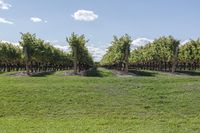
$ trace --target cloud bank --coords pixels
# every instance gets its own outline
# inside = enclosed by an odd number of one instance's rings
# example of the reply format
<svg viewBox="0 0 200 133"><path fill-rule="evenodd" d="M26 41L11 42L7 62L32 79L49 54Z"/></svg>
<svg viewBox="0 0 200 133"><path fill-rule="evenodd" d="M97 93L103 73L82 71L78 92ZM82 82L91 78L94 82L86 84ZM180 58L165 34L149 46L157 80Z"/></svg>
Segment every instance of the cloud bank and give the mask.
<svg viewBox="0 0 200 133"><path fill-rule="evenodd" d="M189 40L189 38L188 40L182 41L180 44L181 46L186 44L191 41Z"/></svg>
<svg viewBox="0 0 200 133"><path fill-rule="evenodd" d="M134 40L133 41L131 46L131 50L135 49L139 47L144 46L149 43L153 43L151 42L155 41L147 38L138 38Z"/></svg>

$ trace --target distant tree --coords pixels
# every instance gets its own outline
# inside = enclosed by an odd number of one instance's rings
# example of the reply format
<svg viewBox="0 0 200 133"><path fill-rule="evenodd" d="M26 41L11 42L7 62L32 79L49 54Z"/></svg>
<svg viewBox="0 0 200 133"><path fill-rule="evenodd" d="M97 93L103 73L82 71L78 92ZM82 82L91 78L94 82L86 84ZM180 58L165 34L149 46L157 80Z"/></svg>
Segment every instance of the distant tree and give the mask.
<svg viewBox="0 0 200 133"><path fill-rule="evenodd" d="M15 66L16 66L17 71L19 68L18 64L22 61L22 50L17 46L12 45L11 43L3 42L0 41L0 71L9 71L13 68L10 67Z"/></svg>
<svg viewBox="0 0 200 133"><path fill-rule="evenodd" d="M127 34L121 38L120 39L120 40L122 47L123 62L124 64L124 70L127 74L128 70L129 62L130 50L130 46L132 42L132 41L131 37Z"/></svg>
<svg viewBox="0 0 200 133"><path fill-rule="evenodd" d="M193 64L196 66L194 66L196 70L197 65L200 64L200 39L196 39L198 40L191 40L187 43L186 44L181 46L180 48L178 57L179 61L184 62L189 65L189 64Z"/></svg>
<svg viewBox="0 0 200 133"><path fill-rule="evenodd" d="M107 52L103 57L100 63L102 65L110 65L110 66L114 65L118 65L118 67L122 70L126 72L128 72L129 61L130 51L130 46L132 42L131 37L127 34L125 34L125 35L119 38L115 36L114 37L113 41L112 42L112 46L109 47Z"/></svg>
<svg viewBox="0 0 200 133"><path fill-rule="evenodd" d="M29 74L30 70L30 62L34 53L35 46L36 36L35 34L25 33L21 33L21 41L19 42L20 44L23 48L23 50L25 58L26 70L27 74Z"/></svg>
<svg viewBox="0 0 200 133"><path fill-rule="evenodd" d="M82 35L80 36L74 33L72 33L71 36L66 38L67 42L70 46L72 50L72 54L74 63L73 62L74 66L74 73L77 74L82 69L86 69L92 65L93 65L93 61L92 57L89 53L88 48L87 50L86 43L89 41L87 40L86 39L84 35Z"/></svg>
<svg viewBox="0 0 200 133"><path fill-rule="evenodd" d="M148 64L152 63L154 64L153 67L157 67L158 70L163 70L163 63L166 71L166 68L167 64L171 64L171 67L168 65L171 72L175 72L177 64L178 54L178 50L180 42L172 37L173 36L169 36L167 37L161 37L157 39L154 40L154 42L148 44L142 47L140 47L136 49L131 52L131 57L130 59L131 63L137 63ZM156 69L154 68L153 68L154 70Z"/></svg>

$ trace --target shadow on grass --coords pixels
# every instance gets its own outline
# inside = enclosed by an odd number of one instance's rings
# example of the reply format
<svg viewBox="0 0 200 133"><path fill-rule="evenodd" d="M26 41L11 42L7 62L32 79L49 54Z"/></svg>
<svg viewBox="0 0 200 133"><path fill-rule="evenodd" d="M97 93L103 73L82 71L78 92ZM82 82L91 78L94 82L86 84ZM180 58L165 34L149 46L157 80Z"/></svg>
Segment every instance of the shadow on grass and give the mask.
<svg viewBox="0 0 200 133"><path fill-rule="evenodd" d="M44 72L32 74L31 77L45 77L49 75L53 75L55 72L56 71L52 71L50 72Z"/></svg>
<svg viewBox="0 0 200 133"><path fill-rule="evenodd" d="M178 71L176 72L178 75L182 75L183 73L183 75L196 76L200 76L200 72L196 71Z"/></svg>
<svg viewBox="0 0 200 133"><path fill-rule="evenodd" d="M144 71L140 70L142 71L136 70L129 70L129 72L135 74L137 76L145 76L150 77L154 77L159 73L147 71Z"/></svg>
<svg viewBox="0 0 200 133"><path fill-rule="evenodd" d="M0 70L0 74L4 74L6 72L1 72Z"/></svg>
<svg viewBox="0 0 200 133"><path fill-rule="evenodd" d="M93 68L85 72L84 76L89 77L104 77L101 72L101 70L100 72L97 68Z"/></svg>
<svg viewBox="0 0 200 133"><path fill-rule="evenodd" d="M108 70L101 68L93 68L89 70L84 73L84 76L89 77L110 77L114 76L112 72Z"/></svg>

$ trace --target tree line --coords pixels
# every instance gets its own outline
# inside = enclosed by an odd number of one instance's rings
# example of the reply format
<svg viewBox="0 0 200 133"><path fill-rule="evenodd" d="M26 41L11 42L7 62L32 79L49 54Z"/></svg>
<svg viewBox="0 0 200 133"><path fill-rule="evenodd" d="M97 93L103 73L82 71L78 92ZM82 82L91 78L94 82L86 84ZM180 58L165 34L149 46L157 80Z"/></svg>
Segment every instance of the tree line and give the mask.
<svg viewBox="0 0 200 133"><path fill-rule="evenodd" d="M131 37L127 34L120 37L114 36L113 40L111 43L112 45L107 49L107 53L105 54L100 62L100 65L107 68L121 70L127 72L129 68L140 69L154 70L175 72L177 70L197 70L200 66L200 39L195 40L191 40L187 43L183 45L180 45L180 41L171 36L163 36L144 46L139 47L131 51L130 48L132 41ZM21 39L19 42L19 46L12 45L11 43L4 42L0 42L0 71L26 71L27 73L53 71L70 69L74 69L74 73L76 74L81 71L86 70L94 66L94 61L86 46L88 41L84 35L79 35L72 33L70 37L66 37L66 41L69 45L72 50L68 53L56 48L51 44L39 38L37 38L35 34L25 33L21 33Z"/></svg>
<svg viewBox="0 0 200 133"><path fill-rule="evenodd" d="M26 71L27 73L28 74L36 72L42 72L53 71L70 69L74 69L75 73L79 72L79 71L88 69L93 66L93 61L92 57L88 51L86 47L87 40L86 40L84 35L80 36L74 33L69 37L66 39L70 46L71 50L70 52L64 52L60 49L56 48L51 44L39 38L37 38L35 34L25 33L21 33L21 41L19 42L19 46L16 46L10 43L4 42L0 42L0 71L6 72L7 71ZM74 62L77 65L73 65ZM72 67L75 66L77 67Z"/></svg>
<svg viewBox="0 0 200 133"><path fill-rule="evenodd" d="M200 39L195 40L191 40L187 43L183 45L180 45L180 41L171 36L167 36L167 37L164 36L154 40L153 42L143 46L137 48L132 51L130 51L130 46L132 42L130 36L126 35L125 36L128 36L129 40L130 41L125 41L124 36L119 39L115 37L114 38L111 44L113 45L108 48L108 49L106 54L104 56L100 62L102 66L113 69L124 70L124 68L123 64L125 60L124 59L125 51L121 49L125 48L122 42L124 42L128 43L126 48L128 52L128 53L125 54L128 55L128 65L130 69L143 69L152 70L165 71L174 72L177 70L195 70L200 67Z"/></svg>

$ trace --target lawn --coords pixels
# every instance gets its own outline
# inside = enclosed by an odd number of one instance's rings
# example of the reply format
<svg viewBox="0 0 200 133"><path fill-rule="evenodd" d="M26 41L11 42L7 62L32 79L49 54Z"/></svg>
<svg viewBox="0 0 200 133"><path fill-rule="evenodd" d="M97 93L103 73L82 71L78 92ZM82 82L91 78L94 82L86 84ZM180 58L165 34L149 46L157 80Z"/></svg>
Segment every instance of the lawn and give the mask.
<svg viewBox="0 0 200 133"><path fill-rule="evenodd" d="M57 72L51 75L34 77L19 77L9 76L8 73L0 73L0 133L200 133L200 76L173 75L165 73L152 72L147 71L132 77L117 77L113 75L108 71L101 69L98 71L99 77L81 77L63 76L65 72Z"/></svg>

